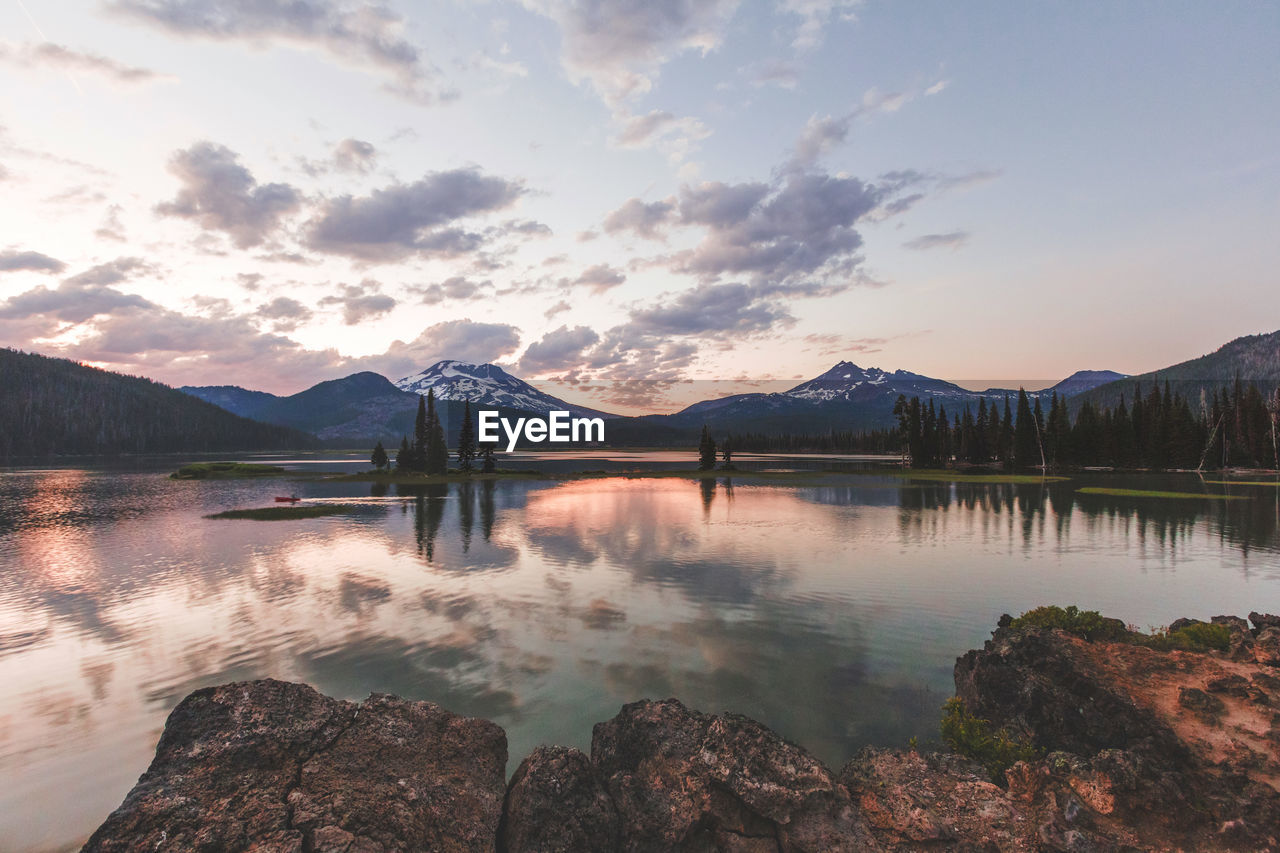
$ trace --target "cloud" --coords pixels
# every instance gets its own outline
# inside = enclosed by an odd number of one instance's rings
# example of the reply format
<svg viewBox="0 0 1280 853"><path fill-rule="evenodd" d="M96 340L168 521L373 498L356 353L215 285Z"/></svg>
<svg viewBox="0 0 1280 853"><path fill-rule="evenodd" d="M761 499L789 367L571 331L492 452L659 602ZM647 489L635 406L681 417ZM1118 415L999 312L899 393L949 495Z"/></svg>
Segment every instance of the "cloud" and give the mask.
<svg viewBox="0 0 1280 853"><path fill-rule="evenodd" d="M567 300L560 300L549 308L544 313L544 317L549 319L558 314L572 309L572 305Z"/></svg>
<svg viewBox="0 0 1280 853"><path fill-rule="evenodd" d="M314 178L333 171L351 174L368 174L377 165L377 150L372 143L348 137L337 144L328 158L320 160L309 160L299 157L299 165L304 172Z"/></svg>
<svg viewBox="0 0 1280 853"><path fill-rule="evenodd" d="M159 214L195 220L203 229L226 232L238 247L247 248L261 244L279 228L283 217L299 208L302 198L296 189L286 184L259 184L249 170L240 164L235 153L222 145L202 140L173 155L168 168L183 184L175 198L156 207Z"/></svg>
<svg viewBox="0 0 1280 853"><path fill-rule="evenodd" d="M751 66L745 70L752 84L757 87L769 85L774 85L787 89L794 89L799 83L799 70L795 63L775 59Z"/></svg>
<svg viewBox="0 0 1280 853"><path fill-rule="evenodd" d="M376 148L370 143L352 138L347 138L340 142L335 148L333 156L334 167L340 171L360 173L366 173L371 170L376 163Z"/></svg>
<svg viewBox="0 0 1280 853"><path fill-rule="evenodd" d="M281 332L290 332L296 329L298 325L307 321L313 316L313 312L299 301L286 297L278 297L270 302L260 305L255 312L256 315L272 322L273 330Z"/></svg>
<svg viewBox="0 0 1280 853"><path fill-rule="evenodd" d="M121 257L109 262L97 265L67 279L66 283L75 286L97 285L102 286L115 284L127 280L137 274L151 274L157 271L156 267L143 259L135 257Z"/></svg>
<svg viewBox="0 0 1280 853"><path fill-rule="evenodd" d="M452 359L477 363L495 362L518 349L520 340L518 328L510 324L484 323L463 319L437 323L423 330L412 342L394 341L385 353L352 360L346 363L347 368L353 370L374 370L388 377L397 378L411 375L442 359Z"/></svg>
<svg viewBox="0 0 1280 853"><path fill-rule="evenodd" d="M589 327L579 326L572 328L563 325L557 329L548 333L541 339L529 345L519 362L519 369L522 374L537 374L553 371L561 371L580 364L587 349L600 341L599 335Z"/></svg>
<svg viewBox="0 0 1280 853"><path fill-rule="evenodd" d="M954 251L964 246L969 241L970 233L963 230L938 234L926 234L901 244L906 248L914 250L928 250L938 248L946 248Z"/></svg>
<svg viewBox="0 0 1280 853"><path fill-rule="evenodd" d="M665 200L647 203L638 198L632 198L607 216L603 223L603 229L606 233L613 234L629 230L647 239L660 239L662 235L660 229L667 224L676 207L674 199Z"/></svg>
<svg viewBox="0 0 1280 853"><path fill-rule="evenodd" d="M123 210L119 204L112 204L107 207L101 225L93 232L98 238L122 242L126 240L125 229L120 216Z"/></svg>
<svg viewBox="0 0 1280 853"><path fill-rule="evenodd" d="M378 292L381 284L371 279L367 279L359 285L349 285L343 286L340 294L323 298L319 301L320 306L341 305L343 310L343 320L346 325L356 325L368 319L375 318L389 313L397 304L395 298Z"/></svg>
<svg viewBox="0 0 1280 853"><path fill-rule="evenodd" d="M620 109L615 115L615 120L621 123L621 128L613 143L624 148L656 147L677 162L685 158L699 141L708 137L711 131L699 120L691 117L677 117L668 111L654 110L642 115L635 115Z"/></svg>
<svg viewBox="0 0 1280 853"><path fill-rule="evenodd" d="M861 0L780 0L779 6L784 10L801 18L792 46L799 50L808 50L821 42L824 29L832 19L854 20L854 12L861 4Z"/></svg>
<svg viewBox="0 0 1280 853"><path fill-rule="evenodd" d="M343 64L375 70L390 79L384 88L422 104L453 97L453 93L441 87L438 71L414 44L404 38L405 20L388 6L375 2L338 2L331 0L118 0L107 7L122 15L159 28L168 33L188 37L241 42L255 48L281 41L305 47L319 47Z"/></svg>
<svg viewBox="0 0 1280 853"><path fill-rule="evenodd" d="M561 31L561 63L574 83L586 82L609 103L616 104L628 98L648 91L661 66L678 54L688 51L709 52L720 45L724 32L738 5L737 0L542 0L524 0L525 6L553 20Z"/></svg>
<svg viewBox="0 0 1280 853"><path fill-rule="evenodd" d="M599 294L622 284L626 281L626 276L620 271L606 264L596 264L586 269L572 283L573 285L589 287L593 293Z"/></svg>
<svg viewBox="0 0 1280 853"><path fill-rule="evenodd" d="M454 226L456 221L510 207L525 191L520 183L485 175L474 167L433 173L412 184L394 184L361 197L341 196L327 201L308 227L307 243L314 250L377 262L398 260L413 254L448 257L479 251L486 241L486 236Z"/></svg>
<svg viewBox="0 0 1280 853"><path fill-rule="evenodd" d="M126 65L96 54L76 51L61 45L45 42L39 44L0 42L0 61L27 68L48 67L70 72L82 72L98 74L114 82L133 84L175 79L168 75L162 75L148 69Z"/></svg>
<svg viewBox="0 0 1280 853"><path fill-rule="evenodd" d="M712 281L726 274L742 274L782 281L805 275L825 275L850 271L861 260L856 254L863 241L854 226L881 202L881 193L854 177L837 177L814 173L789 173L775 189L758 184L727 185L713 182L682 190L679 210L683 222L707 227L706 235L694 249L674 257L676 268Z"/></svg>
<svg viewBox="0 0 1280 853"><path fill-rule="evenodd" d="M423 304L436 305L449 300L468 300L480 298L486 290L493 289L491 280L476 281L460 276L453 276L444 281L424 286L410 286L406 290L419 296Z"/></svg>
<svg viewBox="0 0 1280 853"><path fill-rule="evenodd" d="M0 272L19 271L32 271L52 273L62 272L66 267L65 263L42 253L33 251L24 251L8 250L0 253Z"/></svg>

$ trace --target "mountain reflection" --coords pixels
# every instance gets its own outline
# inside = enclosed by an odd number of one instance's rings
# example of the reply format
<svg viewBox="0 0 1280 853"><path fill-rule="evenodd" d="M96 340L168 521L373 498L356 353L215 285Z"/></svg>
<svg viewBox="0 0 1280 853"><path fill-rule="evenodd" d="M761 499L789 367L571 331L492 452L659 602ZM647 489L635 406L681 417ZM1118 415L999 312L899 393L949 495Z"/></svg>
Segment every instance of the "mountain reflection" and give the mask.
<svg viewBox="0 0 1280 853"><path fill-rule="evenodd" d="M771 486L741 475L688 479L469 482L408 488L299 481L303 497L369 502L368 512L296 522L213 521L202 516L228 507L269 505L277 485L242 481L186 483L139 475L40 472L0 477L0 679L11 687L0 701L0 772L25 781L0 800L0 838L36 821L53 846L73 844L116 805L148 762L164 717L186 692L209 684L267 676L308 681L325 693L357 699L376 691L435 701L460 713L490 717L508 730L513 767L538 742L589 744L591 726L635 698L675 695L696 708L749 713L836 765L865 745L933 739L955 656L983 641L999 614L1051 602L1100 607L1141 625L1262 607L1257 581L1280 585L1277 539L1280 488L1232 486L1246 501L1164 500L1081 494L1076 483L945 483L852 475L829 485ZM1171 488L1153 476L1142 488Z"/></svg>

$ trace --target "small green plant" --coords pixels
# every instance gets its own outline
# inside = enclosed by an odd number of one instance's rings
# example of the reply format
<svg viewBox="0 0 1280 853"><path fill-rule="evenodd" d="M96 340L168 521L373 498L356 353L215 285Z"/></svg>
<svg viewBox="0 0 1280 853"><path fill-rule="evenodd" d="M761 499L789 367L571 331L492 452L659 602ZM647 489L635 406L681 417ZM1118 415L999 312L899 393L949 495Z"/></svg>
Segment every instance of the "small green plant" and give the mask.
<svg viewBox="0 0 1280 853"><path fill-rule="evenodd" d="M913 752L917 751L918 747L918 736L911 736L908 740L908 749Z"/></svg>
<svg viewBox="0 0 1280 853"><path fill-rule="evenodd" d="M1230 630L1224 625L1205 623L1195 623L1172 632L1166 629L1154 631L1150 635L1136 634L1132 642L1158 650L1167 650L1176 649L1194 651L1216 650L1225 652L1230 646Z"/></svg>
<svg viewBox="0 0 1280 853"><path fill-rule="evenodd" d="M1128 631L1122 622L1102 616L1098 611L1081 611L1075 604L1064 608L1050 605L1036 608L1025 613L1013 620L1010 626L1015 629L1032 627L1060 629L1088 640L1120 640L1127 639Z"/></svg>
<svg viewBox="0 0 1280 853"><path fill-rule="evenodd" d="M1074 605L1065 608L1049 605L1035 608L1010 621L1008 626L1013 629L1032 628L1057 629L1093 641L1123 642L1163 651L1175 649L1202 652L1212 650L1227 651L1230 646L1230 631L1225 625L1198 622L1170 632L1165 628L1154 628L1148 633L1142 633L1133 625L1126 625L1118 619L1104 617L1097 611L1082 611Z"/></svg>
<svg viewBox="0 0 1280 853"><path fill-rule="evenodd" d="M940 728L943 741L956 753L975 760L984 767L994 782L1003 785L1005 771L1020 761L1034 761L1040 757L1040 751L1027 740L1012 734L1003 728L993 732L989 721L972 715L957 696L944 703Z"/></svg>

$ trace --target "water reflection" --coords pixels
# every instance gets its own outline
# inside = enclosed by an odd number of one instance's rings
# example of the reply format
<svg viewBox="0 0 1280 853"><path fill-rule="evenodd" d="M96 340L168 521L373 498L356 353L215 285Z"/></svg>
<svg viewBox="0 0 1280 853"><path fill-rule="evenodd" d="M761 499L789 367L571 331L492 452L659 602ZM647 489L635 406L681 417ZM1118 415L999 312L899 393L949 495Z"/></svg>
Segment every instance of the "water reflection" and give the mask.
<svg viewBox="0 0 1280 853"><path fill-rule="evenodd" d="M202 516L226 507L271 503L270 482L171 482L155 475L54 471L0 475L0 679L9 686L0 704L0 838L17 851L73 845L113 808L147 764L164 717L184 694L204 684L266 676L307 680L326 693L358 699L375 690L435 701L460 712L492 718L509 730L513 763L540 741L587 745L592 725L638 697L676 695L698 708L749 713L836 764L867 743L902 744L909 736L933 737L955 656L983 640L997 615L1051 601L1103 608L1140 624L1164 624L1179 615L1257 610L1280 589L1277 488L1231 486L1248 501L1150 500L1078 494L1079 483L957 484L860 477L801 487L768 487L730 475L697 480L607 479L558 483L485 481L418 487L301 483L303 497L378 499L371 513L298 522L208 521ZM1170 488L1171 482L1147 477L1142 488Z"/></svg>

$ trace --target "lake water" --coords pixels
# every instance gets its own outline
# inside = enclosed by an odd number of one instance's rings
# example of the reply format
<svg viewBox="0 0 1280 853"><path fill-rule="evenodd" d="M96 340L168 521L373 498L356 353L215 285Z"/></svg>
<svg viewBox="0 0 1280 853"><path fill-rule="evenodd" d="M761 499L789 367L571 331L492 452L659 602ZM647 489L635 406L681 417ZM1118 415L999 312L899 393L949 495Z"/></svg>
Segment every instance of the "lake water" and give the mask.
<svg viewBox="0 0 1280 853"><path fill-rule="evenodd" d="M754 716L837 767L861 747L933 740L957 655L985 641L999 616L1046 603L1078 603L1146 628L1188 616L1280 609L1280 487L1204 484L1192 475L1091 475L1052 485L976 485L905 481L852 457L743 458L743 465L776 470L839 466L853 472L804 485L750 484L738 478L487 482L401 490L323 480L182 482L165 478L173 465L0 470L0 850L73 850L119 802L147 765L168 712L198 686L267 676L309 682L326 694L359 700L373 690L433 701L462 714L488 717L507 729L511 771L539 742L589 746L592 726L636 698L675 696L704 711L732 710ZM359 499L364 507L352 515L283 522L207 520L221 509L267 505L289 491L314 501ZM521 456L505 465L563 470L663 467L687 462L687 454ZM1082 485L1236 493L1243 501L1141 499L1080 494ZM297 471L360 469L355 457L288 458Z"/></svg>

